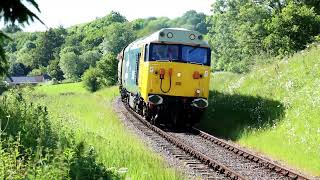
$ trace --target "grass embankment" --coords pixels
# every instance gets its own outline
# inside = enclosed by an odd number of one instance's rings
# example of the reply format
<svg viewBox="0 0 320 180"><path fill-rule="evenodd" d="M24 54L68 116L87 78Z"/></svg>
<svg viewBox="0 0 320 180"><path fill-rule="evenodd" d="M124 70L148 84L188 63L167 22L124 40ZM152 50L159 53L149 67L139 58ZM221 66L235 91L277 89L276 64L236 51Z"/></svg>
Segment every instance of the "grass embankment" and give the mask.
<svg viewBox="0 0 320 180"><path fill-rule="evenodd" d="M83 141L94 148L97 153L97 157L98 161L103 163L106 167L117 170L121 174L123 171L125 178L138 179L182 179L181 175L173 170L166 168L162 159L153 153L143 145L143 143L130 133L126 131L115 114L112 109L112 101L118 94L118 87L104 89L96 93L92 94L86 91L79 82L75 84L66 84L37 87L37 93L42 97L36 101L48 106L49 116L53 119L58 120L58 123L63 123L67 126L72 129L75 136L76 141Z"/></svg>
<svg viewBox="0 0 320 180"><path fill-rule="evenodd" d="M270 64L259 65L250 73L242 75L229 73L214 73L212 78L211 85L210 106L205 118L201 123L201 127L212 133L225 138L231 139L269 155L277 159L283 160L290 165L316 175L320 175L320 65L320 48L314 48L298 53L292 57Z"/></svg>

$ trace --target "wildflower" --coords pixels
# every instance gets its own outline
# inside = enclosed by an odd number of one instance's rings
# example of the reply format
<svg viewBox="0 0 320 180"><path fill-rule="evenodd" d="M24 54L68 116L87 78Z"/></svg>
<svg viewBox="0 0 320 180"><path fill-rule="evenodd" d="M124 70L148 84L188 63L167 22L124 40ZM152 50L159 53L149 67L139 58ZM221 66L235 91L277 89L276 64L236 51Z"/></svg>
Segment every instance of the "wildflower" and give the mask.
<svg viewBox="0 0 320 180"><path fill-rule="evenodd" d="M120 174L124 174L128 172L128 168L124 167L122 167L118 169L118 173Z"/></svg>

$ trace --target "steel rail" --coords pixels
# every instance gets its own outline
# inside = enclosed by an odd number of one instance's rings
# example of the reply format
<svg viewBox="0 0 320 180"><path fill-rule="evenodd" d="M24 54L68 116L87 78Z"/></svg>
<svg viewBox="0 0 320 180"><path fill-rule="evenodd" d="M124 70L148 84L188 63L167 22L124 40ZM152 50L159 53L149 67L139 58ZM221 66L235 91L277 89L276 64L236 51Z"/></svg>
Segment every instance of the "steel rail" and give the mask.
<svg viewBox="0 0 320 180"><path fill-rule="evenodd" d="M149 128L164 138L172 144L176 146L191 156L199 160L203 163L210 167L217 172L221 174L224 174L225 176L235 180L241 180L248 179L231 169L214 160L182 142L181 140L177 138L170 135L164 131L157 127L153 125L144 119L129 107L125 104L124 103L125 108L136 118Z"/></svg>
<svg viewBox="0 0 320 180"><path fill-rule="evenodd" d="M203 138L212 142L226 149L235 153L236 154L252 161L260 164L282 175L291 179L298 180L304 180L315 179L291 170L287 168L277 164L260 156L254 154L244 149L231 144L224 140L218 138L214 136L200 130L194 127L192 127L193 130L197 132L197 134Z"/></svg>

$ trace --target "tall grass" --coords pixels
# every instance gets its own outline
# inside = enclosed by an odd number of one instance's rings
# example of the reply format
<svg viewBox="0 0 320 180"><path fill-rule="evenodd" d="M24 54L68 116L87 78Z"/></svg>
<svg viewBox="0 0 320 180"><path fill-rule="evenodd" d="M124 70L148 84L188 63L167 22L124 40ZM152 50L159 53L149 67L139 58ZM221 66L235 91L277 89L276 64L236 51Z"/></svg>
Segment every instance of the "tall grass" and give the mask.
<svg viewBox="0 0 320 180"><path fill-rule="evenodd" d="M89 179L96 179L100 178L105 179L120 177L118 173L108 169L102 164L96 161L96 152L92 149L85 148L82 142L76 142L73 133L68 131L63 124L53 124L51 119L49 118L47 108L43 106L30 103L29 98L24 96L27 91L11 90L1 97L0 112L0 178L3 179Z"/></svg>
<svg viewBox="0 0 320 180"><path fill-rule="evenodd" d="M55 123L61 123L70 128L75 135L75 142L84 142L84 146L89 146L97 152L97 160L107 167L119 173L122 178L135 179L182 179L181 174L167 167L160 156L155 154L148 148L136 137L125 129L112 109L112 101L118 94L118 87L107 88L93 94L85 91L80 83L70 84L49 86L45 86L37 88L38 97L34 100L44 105L48 106L50 118L55 120Z"/></svg>
<svg viewBox="0 0 320 180"><path fill-rule="evenodd" d="M316 175L320 175L320 81L320 47L313 47L288 58L269 64L265 64L257 65L253 71L247 74L243 75L228 73L219 73L213 74L211 85L211 100L209 109L206 118L202 121L200 126L222 137L235 140L244 145L248 146L282 161L290 165Z"/></svg>

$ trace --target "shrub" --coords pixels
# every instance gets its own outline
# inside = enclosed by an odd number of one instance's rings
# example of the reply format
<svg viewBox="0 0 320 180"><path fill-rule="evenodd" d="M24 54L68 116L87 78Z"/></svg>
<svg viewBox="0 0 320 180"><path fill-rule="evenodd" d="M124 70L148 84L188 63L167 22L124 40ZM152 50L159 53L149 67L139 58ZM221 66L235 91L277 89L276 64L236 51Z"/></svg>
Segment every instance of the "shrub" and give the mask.
<svg viewBox="0 0 320 180"><path fill-rule="evenodd" d="M29 103L29 98L24 98L23 94L25 90L11 90L2 97L0 97L1 102L0 107L0 179L119 179L116 173L109 170L102 164L96 161L96 154L93 148L86 148L83 142L76 143L74 136L71 130L62 124L58 123L53 125L49 119L46 107Z"/></svg>
<svg viewBox="0 0 320 180"><path fill-rule="evenodd" d="M98 69L94 68L89 68L84 74L82 78L83 82L85 86L89 91L94 92L98 90L102 85L100 79L101 74Z"/></svg>

